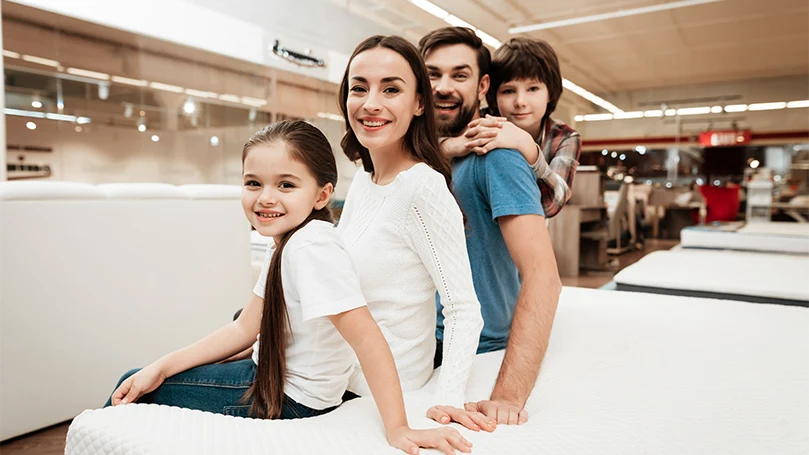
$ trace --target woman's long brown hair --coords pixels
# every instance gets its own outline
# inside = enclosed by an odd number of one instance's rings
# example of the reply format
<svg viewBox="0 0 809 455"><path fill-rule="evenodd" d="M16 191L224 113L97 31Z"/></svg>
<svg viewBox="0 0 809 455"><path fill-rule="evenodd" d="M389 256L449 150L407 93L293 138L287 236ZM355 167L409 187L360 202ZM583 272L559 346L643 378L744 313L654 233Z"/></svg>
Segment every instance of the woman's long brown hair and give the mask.
<svg viewBox="0 0 809 455"><path fill-rule="evenodd" d="M250 413L253 417L274 419L281 415L284 401L284 388L286 373L286 352L289 321L284 294L281 271L282 255L285 246L294 233L313 220L320 220L334 223L333 217L327 205L321 209L312 211L305 221L295 228L283 235L271 259L267 275L260 331L257 371L255 380L244 396L245 403L252 400ZM242 159L243 163L250 149L259 145L268 145L277 141L285 142L287 151L292 159L306 165L321 187L329 183L336 185L338 176L335 159L329 142L320 130L304 121L281 121L264 127L252 136L243 147Z"/></svg>
<svg viewBox="0 0 809 455"><path fill-rule="evenodd" d="M401 55L408 63L416 78L417 92L420 97L424 113L419 116L414 116L404 137L404 144L409 153L419 162L425 163L443 175L450 190L452 186L451 166L440 150L431 85L427 69L416 47L404 38L397 36L389 36L375 35L361 42L354 51L345 70L339 93L340 104L339 108L345 120L346 132L341 141L341 145L346 156L352 161L361 160L366 172L374 172L374 167L368 149L361 144L350 125L346 104L349 93L349 68L354 58L361 53L379 47L389 49Z"/></svg>

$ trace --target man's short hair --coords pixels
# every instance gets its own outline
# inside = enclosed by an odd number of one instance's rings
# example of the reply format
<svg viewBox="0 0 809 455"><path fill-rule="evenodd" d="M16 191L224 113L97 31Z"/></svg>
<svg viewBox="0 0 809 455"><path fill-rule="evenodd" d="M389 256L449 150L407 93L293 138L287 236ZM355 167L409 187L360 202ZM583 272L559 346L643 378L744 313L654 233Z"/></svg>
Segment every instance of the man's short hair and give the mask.
<svg viewBox="0 0 809 455"><path fill-rule="evenodd" d="M555 109L563 91L561 73L557 55L551 46L546 42L542 40L518 37L509 40L501 45L495 52L492 59L492 65L490 74L491 82L490 88L487 94L487 101L491 110L498 115L496 97L500 86L504 83L519 79L536 79L545 84L548 90L549 100L543 122L548 118Z"/></svg>
<svg viewBox="0 0 809 455"><path fill-rule="evenodd" d="M448 45L463 44L468 46L474 50L477 56L477 64L480 78L489 73L491 62L491 55L488 49L483 43L473 30L467 27L443 27L429 33L420 39L419 43L419 47L422 57L426 57L427 53L438 47Z"/></svg>

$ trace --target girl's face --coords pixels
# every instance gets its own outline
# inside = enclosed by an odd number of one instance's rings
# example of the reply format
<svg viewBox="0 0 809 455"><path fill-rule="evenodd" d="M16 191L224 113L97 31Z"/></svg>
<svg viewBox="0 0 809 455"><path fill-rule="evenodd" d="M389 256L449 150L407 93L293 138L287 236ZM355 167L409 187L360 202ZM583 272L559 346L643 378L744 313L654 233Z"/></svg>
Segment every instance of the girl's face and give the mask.
<svg viewBox="0 0 809 455"><path fill-rule="evenodd" d="M542 119L546 112L549 96L546 85L536 79L518 79L502 83L497 92L497 103L500 114L519 127L537 137L541 126Z"/></svg>
<svg viewBox="0 0 809 455"><path fill-rule="evenodd" d="M379 47L357 54L349 66L348 93L346 105L350 125L360 143L371 151L391 148L401 149L404 137L414 116L422 115L423 107L417 89L416 77L405 59L395 51Z"/></svg>
<svg viewBox="0 0 809 455"><path fill-rule="evenodd" d="M277 245L283 235L301 224L313 210L325 207L333 190L332 183L321 187L306 165L293 159L287 150L286 144L279 140L271 143L254 146L247 152L243 165L243 187L241 199L243 208L248 220L261 235L274 238Z"/></svg>

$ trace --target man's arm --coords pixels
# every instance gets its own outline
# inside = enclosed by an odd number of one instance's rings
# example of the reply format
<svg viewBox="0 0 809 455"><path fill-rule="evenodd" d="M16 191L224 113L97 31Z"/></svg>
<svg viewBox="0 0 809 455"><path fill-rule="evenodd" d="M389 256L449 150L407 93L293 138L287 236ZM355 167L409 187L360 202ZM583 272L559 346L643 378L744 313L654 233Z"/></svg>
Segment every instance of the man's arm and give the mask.
<svg viewBox="0 0 809 455"><path fill-rule="evenodd" d="M561 282L544 217L535 214L498 217L501 231L512 258L523 280L514 315L504 360L490 400L467 405L467 409L480 411L501 423L510 424L524 423L528 417L523 408L534 386L547 348L561 290Z"/></svg>

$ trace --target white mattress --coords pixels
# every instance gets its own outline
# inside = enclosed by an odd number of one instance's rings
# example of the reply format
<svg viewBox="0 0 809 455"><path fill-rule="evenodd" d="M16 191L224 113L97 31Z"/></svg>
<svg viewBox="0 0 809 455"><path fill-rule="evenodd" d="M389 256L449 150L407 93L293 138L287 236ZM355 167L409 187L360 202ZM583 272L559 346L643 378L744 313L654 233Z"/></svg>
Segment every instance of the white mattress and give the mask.
<svg viewBox="0 0 809 455"><path fill-rule="evenodd" d="M801 254L809 254L809 224L772 222L774 223L749 223L735 230L717 229L710 227L691 227L681 230L681 245L686 248L721 249Z"/></svg>
<svg viewBox="0 0 809 455"><path fill-rule="evenodd" d="M614 281L619 285L626 285L677 290L708 292L722 294L763 297L788 300L809 301L809 256L724 250L681 249L666 251L657 251L647 255L634 264L627 267L614 276Z"/></svg>
<svg viewBox="0 0 809 455"><path fill-rule="evenodd" d="M771 454L788 455L807 454L809 439L809 310L802 308L633 293L564 288L549 348L537 385L526 406L532 418L523 426L500 426L493 434L462 431L474 445L472 454L585 454L626 455ZM260 421L152 405L133 405L86 411L74 420L67 435L66 455L237 454L362 454L401 453L388 446L372 399L352 400L326 416L294 421ZM492 388L503 354L499 352L478 356L467 395L471 399L485 398ZM423 428L437 425L424 418L436 376L423 390L406 395L410 425Z"/></svg>

